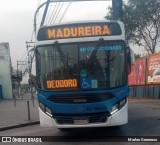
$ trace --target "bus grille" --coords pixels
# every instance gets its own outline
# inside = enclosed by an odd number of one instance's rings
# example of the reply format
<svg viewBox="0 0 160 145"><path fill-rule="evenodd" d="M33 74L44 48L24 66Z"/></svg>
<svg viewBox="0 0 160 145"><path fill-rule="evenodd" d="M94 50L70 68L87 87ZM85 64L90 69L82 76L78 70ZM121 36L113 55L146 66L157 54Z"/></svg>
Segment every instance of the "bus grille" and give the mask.
<svg viewBox="0 0 160 145"><path fill-rule="evenodd" d="M79 115L72 115L58 114L54 114L54 115L53 119L54 118L58 124L65 125L69 125L74 124L74 120L78 119L82 120L80 119L88 120L88 123L103 123L107 121L107 120L110 115L109 113L98 113L94 114L87 114L81 115L83 114Z"/></svg>
<svg viewBox="0 0 160 145"><path fill-rule="evenodd" d="M114 97L115 96L111 93L107 93L109 92L105 93L99 93L95 94L97 93L91 94L69 94L65 95L67 94L63 95L65 94L61 95L53 95L48 98L49 101L56 103L72 104L87 103L98 102L102 102L110 99Z"/></svg>

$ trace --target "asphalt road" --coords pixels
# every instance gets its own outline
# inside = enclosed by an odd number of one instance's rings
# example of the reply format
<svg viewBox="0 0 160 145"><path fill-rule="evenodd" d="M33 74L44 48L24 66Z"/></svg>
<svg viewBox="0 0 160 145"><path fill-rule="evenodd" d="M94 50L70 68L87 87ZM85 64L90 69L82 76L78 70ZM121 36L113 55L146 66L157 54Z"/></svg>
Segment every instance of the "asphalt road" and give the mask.
<svg viewBox="0 0 160 145"><path fill-rule="evenodd" d="M88 144L86 145L93 144L99 145L102 144L106 144L107 139L111 137L112 141L116 141L114 142L107 142L107 144L120 144L118 145L125 144L132 144L136 145L140 143L143 144L147 145L154 144L160 144L160 142L120 142L119 138L122 139L126 137L131 136L131 138L137 138L142 137L146 138L146 136L148 136L152 138L156 138L156 136L160 136L160 104L155 101L156 102L146 102L130 101L129 104L129 120L128 124L125 125L118 128L112 127L108 128L84 129L76 130L72 130L72 132L63 132L53 128L43 128L38 125L31 126L14 129L0 132L0 136L51 136L53 141L52 143L50 142L40 143L43 144L53 144L53 143L55 139L56 144L73 144L73 142L76 142L76 144ZM17 143L20 144L22 143Z"/></svg>

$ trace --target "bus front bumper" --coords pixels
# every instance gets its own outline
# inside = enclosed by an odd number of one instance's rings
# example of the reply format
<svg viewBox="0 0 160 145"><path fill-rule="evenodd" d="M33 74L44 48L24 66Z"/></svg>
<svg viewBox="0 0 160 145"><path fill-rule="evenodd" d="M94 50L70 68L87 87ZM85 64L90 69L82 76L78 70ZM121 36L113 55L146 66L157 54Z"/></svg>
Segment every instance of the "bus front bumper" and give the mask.
<svg viewBox="0 0 160 145"><path fill-rule="evenodd" d="M46 127L64 128L79 128L96 127L102 127L113 126L117 126L125 124L128 122L128 100L125 105L119 110L113 114L111 115L113 116L108 117L107 121L103 123L94 123L80 124L76 125L78 124L64 124L66 125L58 124L56 121L56 120L46 114L39 108L40 124L41 126Z"/></svg>

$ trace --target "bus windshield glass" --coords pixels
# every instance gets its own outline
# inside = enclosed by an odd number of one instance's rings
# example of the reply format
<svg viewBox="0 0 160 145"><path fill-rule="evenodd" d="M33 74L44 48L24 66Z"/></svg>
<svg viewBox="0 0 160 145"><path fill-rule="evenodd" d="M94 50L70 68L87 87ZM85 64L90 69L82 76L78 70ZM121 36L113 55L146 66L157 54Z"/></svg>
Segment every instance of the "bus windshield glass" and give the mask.
<svg viewBox="0 0 160 145"><path fill-rule="evenodd" d="M37 84L39 89L51 91L74 90L90 90L97 89L95 90L109 89L121 86L127 84L127 74L125 64L125 45L124 41L109 41L103 40L100 44L98 41L92 42L85 42L61 44L57 42L52 45L37 46L36 51L36 62L37 80Z"/></svg>

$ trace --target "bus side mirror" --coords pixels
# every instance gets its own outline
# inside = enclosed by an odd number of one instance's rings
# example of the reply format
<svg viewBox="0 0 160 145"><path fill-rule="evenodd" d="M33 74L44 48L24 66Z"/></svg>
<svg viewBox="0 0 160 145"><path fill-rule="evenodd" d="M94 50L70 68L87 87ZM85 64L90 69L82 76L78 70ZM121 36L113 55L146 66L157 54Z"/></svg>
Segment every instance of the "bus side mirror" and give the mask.
<svg viewBox="0 0 160 145"><path fill-rule="evenodd" d="M128 47L127 48L127 62L128 72L128 76L131 72L131 67L135 62L135 56L132 50Z"/></svg>
<svg viewBox="0 0 160 145"><path fill-rule="evenodd" d="M131 61L131 67L135 62L135 55L133 51L131 50L130 49Z"/></svg>

